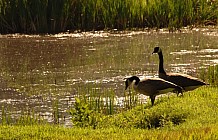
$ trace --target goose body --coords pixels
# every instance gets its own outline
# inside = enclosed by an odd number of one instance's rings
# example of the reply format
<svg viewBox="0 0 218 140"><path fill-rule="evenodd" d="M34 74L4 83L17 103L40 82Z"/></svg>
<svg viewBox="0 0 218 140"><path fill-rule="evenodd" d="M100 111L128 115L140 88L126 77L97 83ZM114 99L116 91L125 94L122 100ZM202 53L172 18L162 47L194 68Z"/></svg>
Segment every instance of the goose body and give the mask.
<svg viewBox="0 0 218 140"><path fill-rule="evenodd" d="M153 53L157 53L159 57L159 78L161 78L165 80L173 83L180 86L186 91L190 91L195 89L201 86L206 85L207 85L206 83L197 78L193 77L189 75L178 73L166 73L163 66L163 56L162 51L160 47L155 47Z"/></svg>
<svg viewBox="0 0 218 140"><path fill-rule="evenodd" d="M128 77L125 83L126 87L125 86L125 91L132 83L133 85L134 90L140 93L150 97L152 105L152 106L154 105L155 97L158 95L168 93L166 92L176 91L180 93L182 93L182 87L179 86L175 84L164 80L160 78L147 78L140 80L137 76L133 76L129 78Z"/></svg>

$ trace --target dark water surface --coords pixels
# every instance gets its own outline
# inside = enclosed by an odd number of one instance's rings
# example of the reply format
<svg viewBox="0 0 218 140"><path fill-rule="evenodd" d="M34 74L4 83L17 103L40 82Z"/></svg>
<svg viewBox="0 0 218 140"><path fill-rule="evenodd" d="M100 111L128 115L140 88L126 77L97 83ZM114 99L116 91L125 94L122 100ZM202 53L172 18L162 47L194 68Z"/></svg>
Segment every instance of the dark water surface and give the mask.
<svg viewBox="0 0 218 140"><path fill-rule="evenodd" d="M106 32L93 32L72 34L42 35L0 35L0 105L9 108L13 117L19 116L24 108L28 110L32 109L49 122L53 121L52 116L54 109L54 102L58 101L58 105L61 115L67 116L67 110L71 107L74 102L74 97L80 90L84 92L86 89L109 90L113 90L118 97L122 96L124 92L124 78L131 75L144 76L152 77L157 76L158 64L158 56L151 54L154 47L158 46L162 48L164 56L164 65L167 72L179 72L189 74L198 78L202 68L206 68L210 65L218 64L218 29L199 28L191 30L182 30L182 32L172 33L162 30L158 32L155 31L145 32L140 31L136 32L116 32L112 33ZM67 125L70 124L69 115L65 121L60 120ZM0 110L0 118L2 114ZM116 98L121 100L123 98Z"/></svg>

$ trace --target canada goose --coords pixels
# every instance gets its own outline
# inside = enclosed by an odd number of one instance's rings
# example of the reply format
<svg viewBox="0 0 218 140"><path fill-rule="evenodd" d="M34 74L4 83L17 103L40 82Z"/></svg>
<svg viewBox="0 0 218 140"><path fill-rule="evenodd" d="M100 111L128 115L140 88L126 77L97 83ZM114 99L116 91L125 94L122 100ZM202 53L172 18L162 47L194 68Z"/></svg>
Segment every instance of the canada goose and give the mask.
<svg viewBox="0 0 218 140"><path fill-rule="evenodd" d="M137 76L133 76L131 77L126 79L125 84L125 91L133 82L133 86L134 90L138 92L147 96L150 96L151 102L153 107L156 95L158 95L173 91L177 91L178 93L182 93L182 87L179 86L175 84L164 80L160 78L147 78L140 80Z"/></svg>
<svg viewBox="0 0 218 140"><path fill-rule="evenodd" d="M190 91L195 89L201 86L206 85L207 85L207 84L197 78L184 74L178 73L166 73L163 66L163 56L162 51L160 47L155 47L153 53L151 54L157 53L159 56L159 78L161 78L165 80L176 84L177 85L181 86L184 90L185 91Z"/></svg>

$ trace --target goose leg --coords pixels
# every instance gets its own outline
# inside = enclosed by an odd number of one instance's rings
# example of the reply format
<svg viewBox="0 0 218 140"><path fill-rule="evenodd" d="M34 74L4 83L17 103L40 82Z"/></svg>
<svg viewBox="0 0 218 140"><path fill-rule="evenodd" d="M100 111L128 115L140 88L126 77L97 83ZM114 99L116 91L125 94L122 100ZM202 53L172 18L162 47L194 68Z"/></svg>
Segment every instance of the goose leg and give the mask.
<svg viewBox="0 0 218 140"><path fill-rule="evenodd" d="M181 96L183 96L183 92L182 89L177 89L172 92L175 92L177 94L177 98L181 92Z"/></svg>
<svg viewBox="0 0 218 140"><path fill-rule="evenodd" d="M152 105L153 107L155 99L156 96L155 95L151 95L150 97Z"/></svg>
<svg viewBox="0 0 218 140"><path fill-rule="evenodd" d="M177 97L178 97L180 93L182 97L183 95L183 91L182 90L178 90L177 93Z"/></svg>

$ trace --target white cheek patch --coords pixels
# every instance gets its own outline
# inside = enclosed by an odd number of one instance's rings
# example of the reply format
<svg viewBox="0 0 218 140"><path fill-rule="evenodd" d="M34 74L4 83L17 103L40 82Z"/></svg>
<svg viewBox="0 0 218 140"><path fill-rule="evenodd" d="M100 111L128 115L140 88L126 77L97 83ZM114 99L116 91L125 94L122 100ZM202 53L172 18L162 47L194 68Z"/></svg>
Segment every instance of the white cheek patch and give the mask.
<svg viewBox="0 0 218 140"><path fill-rule="evenodd" d="M127 89L132 83L129 79L127 82Z"/></svg>
<svg viewBox="0 0 218 140"><path fill-rule="evenodd" d="M128 85L129 87L132 83L132 82L128 80Z"/></svg>

